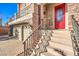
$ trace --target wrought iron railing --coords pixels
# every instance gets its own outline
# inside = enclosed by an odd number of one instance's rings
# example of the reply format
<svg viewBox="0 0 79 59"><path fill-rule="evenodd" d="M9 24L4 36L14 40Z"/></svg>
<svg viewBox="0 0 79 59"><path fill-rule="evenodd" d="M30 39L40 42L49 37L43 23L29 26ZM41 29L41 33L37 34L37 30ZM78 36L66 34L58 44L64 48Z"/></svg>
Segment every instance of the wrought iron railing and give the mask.
<svg viewBox="0 0 79 59"><path fill-rule="evenodd" d="M14 15L10 18L8 19L15 20L19 18L29 14L32 13L33 9L32 11L32 4L30 4L24 8L20 11L19 11Z"/></svg>
<svg viewBox="0 0 79 59"><path fill-rule="evenodd" d="M75 55L79 56L79 25L77 20L76 22L76 18L75 20L74 15L71 15L72 20L71 18L72 23L72 27L73 29L71 33L73 34L71 36L73 44L74 54Z"/></svg>
<svg viewBox="0 0 79 59"><path fill-rule="evenodd" d="M36 28L31 35L29 35L29 37L27 39L23 41L23 44L24 44L24 52L23 52L24 53L24 56L28 56L28 55L31 55L33 52L35 50L36 52L35 52L35 55L39 55L41 52L43 52L44 50L46 51L46 47L48 45L48 42L50 40L50 37L52 33L51 30L48 31L48 30L46 30L46 28L43 29L43 31L41 31L42 29L40 30L41 25L42 26L42 23L37 27ZM40 40L43 42L39 43L39 47L35 50L35 48ZM42 36L45 38L41 39L42 38ZM50 32L50 34L47 33ZM38 51L38 50L41 50L41 51ZM37 53L37 50L39 53ZM45 34L43 35L43 34ZM43 50L43 51L42 51Z"/></svg>
<svg viewBox="0 0 79 59"><path fill-rule="evenodd" d="M28 38L23 42L24 46L24 55L31 55L31 53L32 53L34 48L37 44L39 40L38 36L39 30L39 29L41 25L39 25Z"/></svg>
<svg viewBox="0 0 79 59"><path fill-rule="evenodd" d="M17 19L24 16L29 14L32 13L32 7L31 9L32 5L33 4L31 4L27 6L19 12L16 13L16 19Z"/></svg>
<svg viewBox="0 0 79 59"><path fill-rule="evenodd" d="M52 30L53 29L53 25L50 25L50 19L46 18L43 20L41 20L42 25L41 25L40 29L45 29L48 30L46 29L50 30L48 29ZM45 20L45 21L44 22L44 20ZM48 20L48 21L47 22L47 20Z"/></svg>
<svg viewBox="0 0 79 59"><path fill-rule="evenodd" d="M45 24L43 24L44 22L41 23L38 27L36 27L36 28L31 35L29 35L29 37L27 39L23 41L23 45L24 45L24 51L23 51L23 54L25 56L31 55L33 51L35 50L35 48L41 38L41 33L39 32L40 27L42 27L42 25L44 25L44 27L43 30L46 30L47 27L46 27L46 23ZM25 15L28 15L29 13L32 13L31 11L33 11L30 8L31 7L31 4L27 8L25 8L24 9L16 14L16 19L20 18L21 17ZM42 43L41 42L43 48L46 48L46 47L44 47L45 45L44 43L46 43L47 44L48 38L44 42L42 41ZM35 13L33 13L33 17L40 16L38 14L36 14L36 12ZM48 37L49 36L48 33L46 34L47 36L46 37ZM47 33L48 31L46 31ZM20 55L19 53L18 55ZM36 19L36 18L33 18ZM35 16L34 15L35 15ZM51 33L51 32L50 32ZM43 43L43 44L42 43ZM38 50L38 49L37 49Z"/></svg>

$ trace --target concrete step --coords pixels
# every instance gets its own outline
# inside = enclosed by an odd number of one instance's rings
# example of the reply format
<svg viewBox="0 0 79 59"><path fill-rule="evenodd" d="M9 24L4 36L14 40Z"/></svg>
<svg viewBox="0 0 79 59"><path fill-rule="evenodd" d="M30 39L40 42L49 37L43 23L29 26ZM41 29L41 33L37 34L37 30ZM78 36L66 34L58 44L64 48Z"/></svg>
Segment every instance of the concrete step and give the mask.
<svg viewBox="0 0 79 59"><path fill-rule="evenodd" d="M55 56L61 56L63 55L50 46L48 47L47 48L47 52L54 55Z"/></svg>
<svg viewBox="0 0 79 59"><path fill-rule="evenodd" d="M64 37L60 36L62 37L58 36L57 37L55 36L51 36L51 40L56 39L60 40L71 41L71 37Z"/></svg>
<svg viewBox="0 0 79 59"><path fill-rule="evenodd" d="M24 52L21 53L15 56L24 56Z"/></svg>
<svg viewBox="0 0 79 59"><path fill-rule="evenodd" d="M54 35L50 37L60 38L64 39L62 38L66 39L70 39L72 37L69 35L63 35L59 34L61 35L56 34L52 34Z"/></svg>
<svg viewBox="0 0 79 59"><path fill-rule="evenodd" d="M65 39L71 39L71 37L67 36L55 35L50 37L52 38L50 39L54 38Z"/></svg>
<svg viewBox="0 0 79 59"><path fill-rule="evenodd" d="M58 30L53 30L53 32L59 32L63 33L66 32L67 33L71 31L68 30L60 29Z"/></svg>
<svg viewBox="0 0 79 59"><path fill-rule="evenodd" d="M58 37L61 38L59 37L64 38L69 38L70 36L70 31L66 30L54 30L52 34L54 38L54 35L56 37Z"/></svg>
<svg viewBox="0 0 79 59"><path fill-rule="evenodd" d="M51 34L53 35L57 35L66 36L70 36L70 32L65 33L67 32L55 32Z"/></svg>
<svg viewBox="0 0 79 59"><path fill-rule="evenodd" d="M50 41L49 42L49 46L47 48L47 52L41 54L41 55L46 56L73 56L74 54L72 44L70 33L70 31L66 30L53 30L52 36Z"/></svg>
<svg viewBox="0 0 79 59"><path fill-rule="evenodd" d="M51 37L51 41L54 42L66 45L72 46L73 45L69 42L72 42L71 39L67 38L69 39L62 38L64 39L61 38L53 37ZM64 44L64 42L65 42L65 43Z"/></svg>
<svg viewBox="0 0 79 59"><path fill-rule="evenodd" d="M51 41L49 42L49 46L51 46L53 48L60 49L58 50L64 51L62 52L66 55L74 55L72 46L70 46L62 44L57 43Z"/></svg>
<svg viewBox="0 0 79 59"><path fill-rule="evenodd" d="M64 33L60 32L55 32L51 34L56 35L60 35L61 33L61 36L70 36L70 31L69 33L63 32Z"/></svg>
<svg viewBox="0 0 79 59"><path fill-rule="evenodd" d="M59 34L53 34L52 38L53 37L60 38L65 39L63 38L68 39L72 37L68 34L67 35Z"/></svg>

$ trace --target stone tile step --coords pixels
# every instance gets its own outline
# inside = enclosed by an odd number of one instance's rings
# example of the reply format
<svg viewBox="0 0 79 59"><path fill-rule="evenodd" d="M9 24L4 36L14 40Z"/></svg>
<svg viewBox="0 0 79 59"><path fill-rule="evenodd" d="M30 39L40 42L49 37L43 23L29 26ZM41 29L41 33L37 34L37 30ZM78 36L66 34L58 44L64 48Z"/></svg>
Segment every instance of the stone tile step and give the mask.
<svg viewBox="0 0 79 59"><path fill-rule="evenodd" d="M63 51L65 55L74 55L72 46L61 44L50 41L49 43L49 47L50 46L53 48L59 49L59 50Z"/></svg>
<svg viewBox="0 0 79 59"><path fill-rule="evenodd" d="M47 48L47 52L53 54L55 56L61 56L63 55L50 46L48 47Z"/></svg>

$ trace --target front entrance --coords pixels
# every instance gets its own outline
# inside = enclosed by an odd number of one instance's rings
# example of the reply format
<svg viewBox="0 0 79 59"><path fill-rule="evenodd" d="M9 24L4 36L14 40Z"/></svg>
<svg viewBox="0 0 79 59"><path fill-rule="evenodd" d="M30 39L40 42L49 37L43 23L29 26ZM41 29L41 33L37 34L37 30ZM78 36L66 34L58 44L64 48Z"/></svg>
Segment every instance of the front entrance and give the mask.
<svg viewBox="0 0 79 59"><path fill-rule="evenodd" d="M65 3L61 4L55 7L55 29L65 29Z"/></svg>

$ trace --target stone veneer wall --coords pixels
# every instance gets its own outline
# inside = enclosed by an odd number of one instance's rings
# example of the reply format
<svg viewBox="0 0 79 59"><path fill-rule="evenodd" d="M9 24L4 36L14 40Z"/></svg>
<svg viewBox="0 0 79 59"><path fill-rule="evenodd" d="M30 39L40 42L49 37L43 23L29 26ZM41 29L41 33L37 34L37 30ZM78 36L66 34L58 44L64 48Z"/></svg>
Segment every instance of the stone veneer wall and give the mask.
<svg viewBox="0 0 79 59"><path fill-rule="evenodd" d="M22 28L21 30L22 26L21 25L17 25L13 27L13 36L16 36L18 40L19 39L21 42L22 40Z"/></svg>
<svg viewBox="0 0 79 59"><path fill-rule="evenodd" d="M67 6L68 18L69 23L68 24L70 29L72 27L71 22L71 16L69 15L75 15L76 20L78 20L79 22L79 3L68 3Z"/></svg>
<svg viewBox="0 0 79 59"><path fill-rule="evenodd" d="M30 15L25 15L25 16L23 16L21 18L19 18L17 20L23 20L23 22L26 22L26 25L20 24L19 23L15 22L16 23L13 29L13 34L14 36L17 36L15 35L15 30L17 29L18 33L17 34L18 35L18 39L22 41L22 25L24 28L23 28L23 40L26 40L29 35L31 34L31 29L29 25L27 25L28 22L30 25L32 25L32 22L31 22L32 21L32 16L34 15L32 13L34 12L34 4L33 3L32 4L31 3L26 3L26 6L25 6L25 3L22 3L21 6L22 8L21 8L21 11L24 8L29 5L30 5L29 10L32 10L30 11ZM32 16L31 15L32 14ZM36 25L36 23L35 24ZM31 4L31 5L30 4ZM18 7L19 8L19 7ZM28 11L29 12L29 11ZM36 12L36 11L35 11ZM22 14L21 14L22 15ZM30 18L30 19L29 19ZM36 19L35 19L36 20ZM21 22L21 21L20 21ZM17 24L17 25L16 25ZM30 33L30 34L29 34Z"/></svg>
<svg viewBox="0 0 79 59"><path fill-rule="evenodd" d="M34 3L36 4L32 4L34 5L33 9L34 11L32 21L33 22L32 26L33 26L32 30L36 32L34 32L33 37L33 44L34 44L38 37L38 31L39 30L35 31L36 30L39 25L38 24L38 4Z"/></svg>

